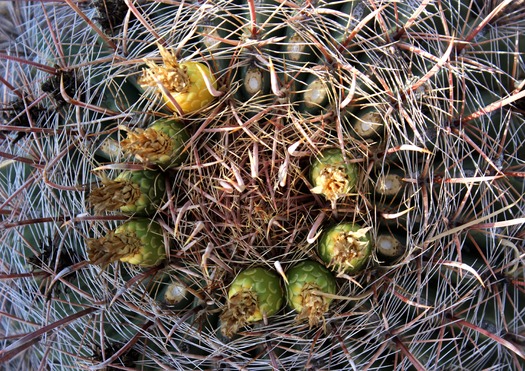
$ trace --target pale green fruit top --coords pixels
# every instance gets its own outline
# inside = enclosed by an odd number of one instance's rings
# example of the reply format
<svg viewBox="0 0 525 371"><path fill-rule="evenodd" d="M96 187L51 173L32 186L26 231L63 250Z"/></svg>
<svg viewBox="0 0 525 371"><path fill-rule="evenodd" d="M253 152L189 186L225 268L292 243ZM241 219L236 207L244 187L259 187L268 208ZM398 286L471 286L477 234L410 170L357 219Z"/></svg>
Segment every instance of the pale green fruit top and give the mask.
<svg viewBox="0 0 525 371"><path fill-rule="evenodd" d="M338 199L349 195L355 188L359 176L357 165L349 162L348 156L345 162L341 150L336 148L323 150L320 155L315 157L310 168L310 181L313 187L311 190L312 193L324 195L327 200L331 201L333 207L335 207L335 203Z"/></svg>
<svg viewBox="0 0 525 371"><path fill-rule="evenodd" d="M325 293L331 295L335 295L337 290L336 281L333 275L322 265L314 261L307 260L297 264L289 270L286 274L288 280L287 293L288 305L299 313L297 320L308 319L310 326L316 326L320 321L324 321L324 315L333 299L318 293Z"/></svg>
<svg viewBox="0 0 525 371"><path fill-rule="evenodd" d="M319 239L318 250L319 255L324 262L331 268L341 273L353 274L358 272L365 267L372 251L372 245L368 232L371 228L352 223L341 223L335 225L323 232Z"/></svg>
<svg viewBox="0 0 525 371"><path fill-rule="evenodd" d="M249 322L261 320L263 315L270 316L276 313L282 306L284 294L281 286L279 277L275 273L263 268L258 267L245 270L240 273L232 283L228 293L228 298L230 298L240 291L245 290L253 291L257 294L259 307L254 314L250 317Z"/></svg>
<svg viewBox="0 0 525 371"><path fill-rule="evenodd" d="M241 272L232 283L228 292L228 300L227 305L221 317L223 334L229 337L238 331L238 329L248 323L259 321L277 313L282 306L284 299L284 293L277 274L262 267L254 267Z"/></svg>

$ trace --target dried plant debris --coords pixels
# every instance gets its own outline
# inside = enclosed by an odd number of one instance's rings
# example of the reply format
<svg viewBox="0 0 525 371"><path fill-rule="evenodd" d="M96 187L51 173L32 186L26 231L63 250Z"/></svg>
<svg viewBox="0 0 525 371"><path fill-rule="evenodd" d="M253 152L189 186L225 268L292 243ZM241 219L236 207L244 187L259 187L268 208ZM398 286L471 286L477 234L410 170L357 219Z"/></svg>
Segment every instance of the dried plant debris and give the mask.
<svg viewBox="0 0 525 371"><path fill-rule="evenodd" d="M128 14L129 10L125 0L93 0L92 5L96 10L96 15L93 19L100 24L105 33L111 36L116 34L123 25L125 19Z"/></svg>

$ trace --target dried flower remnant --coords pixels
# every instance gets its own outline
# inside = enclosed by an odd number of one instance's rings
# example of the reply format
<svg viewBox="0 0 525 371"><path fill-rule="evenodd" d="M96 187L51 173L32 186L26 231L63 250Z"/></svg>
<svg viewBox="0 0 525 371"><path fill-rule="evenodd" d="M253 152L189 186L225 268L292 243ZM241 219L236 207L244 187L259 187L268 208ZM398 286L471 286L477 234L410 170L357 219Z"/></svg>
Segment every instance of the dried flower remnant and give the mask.
<svg viewBox="0 0 525 371"><path fill-rule="evenodd" d="M333 299L322 294L336 295L336 282L334 277L325 267L318 263L313 261L308 260L300 263L291 268L286 274L288 279L287 294L288 302L290 307L298 312L297 319L299 321L307 320L310 327L315 327L321 322L325 322L324 315L328 310Z"/></svg>
<svg viewBox="0 0 525 371"><path fill-rule="evenodd" d="M87 239L88 255L90 263L104 267L116 261L120 261L147 267L157 265L166 258L162 229L159 224L147 219L137 219L128 221L106 235L95 239Z"/></svg>
<svg viewBox="0 0 525 371"><path fill-rule="evenodd" d="M335 208L336 201L341 198L348 196L355 187L358 177L358 169L356 165L348 162L343 156L341 150L337 149L327 149L321 153L320 157L316 157L311 166L310 173L310 180L313 186L310 191L315 194L320 194L325 196L325 198L331 202L333 208Z"/></svg>
<svg viewBox="0 0 525 371"><path fill-rule="evenodd" d="M160 66L153 61L146 59L147 67L139 80L139 84L145 87L155 87L161 94L166 104L169 109L180 114L186 114L194 112L206 107L215 99L209 90L207 83L209 83L213 89L217 89L217 83L210 69L203 63L189 61L179 63L175 55L171 53L159 44L159 48L163 62Z"/></svg>
<svg viewBox="0 0 525 371"><path fill-rule="evenodd" d="M340 223L323 232L319 240L318 250L321 258L329 267L335 270L339 273L353 274L359 272L366 264L371 254L371 243L368 232L371 228L367 227L364 228L357 224L351 223Z"/></svg>
<svg viewBox="0 0 525 371"><path fill-rule="evenodd" d="M117 210L127 214L151 214L155 212L161 204L165 194L165 183L164 176L160 173L152 171L125 171L120 174L113 180L106 177L102 177L102 186L92 190L88 198L89 203L93 205L96 213L100 213L106 211L113 211Z"/></svg>
<svg viewBox="0 0 525 371"><path fill-rule="evenodd" d="M249 323L262 320L276 313L281 308L283 300L284 294L280 284L279 277L274 273L263 268L258 267L248 269L240 273L233 282L228 292L228 300L221 318L222 325L221 331L225 336L230 337L236 333L242 327Z"/></svg>
<svg viewBox="0 0 525 371"><path fill-rule="evenodd" d="M163 169L178 165L185 160L187 153L185 150L185 145L189 138L189 136L185 129L184 125L177 121L166 119L156 120L150 127L143 129L136 129L127 133L127 138L122 141L121 145L124 151L134 155L139 161L158 165Z"/></svg>

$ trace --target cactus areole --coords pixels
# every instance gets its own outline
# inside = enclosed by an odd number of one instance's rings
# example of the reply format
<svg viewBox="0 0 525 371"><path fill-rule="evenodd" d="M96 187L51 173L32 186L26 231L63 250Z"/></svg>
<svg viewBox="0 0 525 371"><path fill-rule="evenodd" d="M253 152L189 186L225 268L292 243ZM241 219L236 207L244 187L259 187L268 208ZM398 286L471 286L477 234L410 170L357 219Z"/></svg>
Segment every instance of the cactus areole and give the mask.
<svg viewBox="0 0 525 371"><path fill-rule="evenodd" d="M174 112L181 114L188 114L199 110L207 106L213 101L214 97L210 92L207 86L208 82L215 90L217 87L217 83L210 69L203 63L189 61L178 63L176 56L161 46L159 46L160 53L163 61L163 65L158 65L153 61L146 59L147 68L143 72L143 74L139 80L139 84L145 87L155 87L163 97L167 107Z"/></svg>
<svg viewBox="0 0 525 371"><path fill-rule="evenodd" d="M279 278L276 274L266 269L259 267L248 269L240 273L232 283L228 293L228 300L221 318L222 326L221 331L225 336L230 337L234 334L243 326L249 323L259 321L275 314L282 306L284 295Z"/></svg>

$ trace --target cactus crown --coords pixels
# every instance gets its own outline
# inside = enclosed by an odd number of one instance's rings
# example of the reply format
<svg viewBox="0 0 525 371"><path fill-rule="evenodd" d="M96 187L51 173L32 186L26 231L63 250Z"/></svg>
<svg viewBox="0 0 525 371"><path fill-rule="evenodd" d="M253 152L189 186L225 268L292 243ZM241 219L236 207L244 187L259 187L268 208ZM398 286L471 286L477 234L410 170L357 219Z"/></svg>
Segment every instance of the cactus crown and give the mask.
<svg viewBox="0 0 525 371"><path fill-rule="evenodd" d="M114 368L159 369L370 369L524 369L524 298L525 128L524 109L525 1L493 0L388 1L384 0L298 1L294 0L66 1L58 2L1 2L0 49L0 263L0 326L4 330L0 360L12 369L93 369ZM135 185L102 181L104 192L95 189L97 171L129 171L136 175L146 169L164 178L165 197L140 219L133 210L109 210L137 198ZM236 273L253 266L271 267L286 293L272 298L272 312L256 313L266 304L245 289L230 298L228 289ZM323 232L339 223L359 223L360 231L344 232L334 245L335 254L325 260ZM189 293L181 303L170 305L156 295L174 281ZM305 261L334 268L330 262L356 269L337 269L336 279L326 268L294 274L294 268ZM369 252L360 237L367 231ZM323 281L308 279L322 271ZM115 153L103 144L116 143ZM361 251L367 258L354 264ZM288 298L289 309L279 307Z"/></svg>

